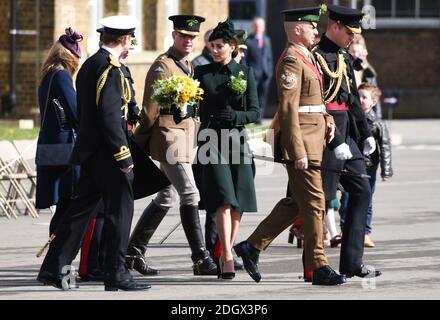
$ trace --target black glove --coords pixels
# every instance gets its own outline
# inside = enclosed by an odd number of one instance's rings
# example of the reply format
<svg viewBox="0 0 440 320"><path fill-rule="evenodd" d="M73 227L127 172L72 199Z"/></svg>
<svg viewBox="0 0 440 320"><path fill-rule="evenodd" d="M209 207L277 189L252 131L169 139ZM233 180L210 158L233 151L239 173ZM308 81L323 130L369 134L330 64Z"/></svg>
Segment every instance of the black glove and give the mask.
<svg viewBox="0 0 440 320"><path fill-rule="evenodd" d="M182 116L181 113L181 109L179 108L174 104L171 107L171 111L173 115L173 118L176 124L180 123L183 120L187 118L195 116L195 111L196 111L194 106L187 106L187 112L185 116Z"/></svg>
<svg viewBox="0 0 440 320"><path fill-rule="evenodd" d="M233 110L231 106L228 106L224 109L222 109L218 111L214 114L214 119L219 121L223 121L232 123L235 120L236 116L236 112Z"/></svg>
<svg viewBox="0 0 440 320"><path fill-rule="evenodd" d="M355 71L359 71L363 70L363 65L362 67L363 60L359 58L358 58L354 60L353 61L353 68Z"/></svg>
<svg viewBox="0 0 440 320"><path fill-rule="evenodd" d="M130 103L128 107L127 122L130 124L134 126L138 123L137 122L142 118L139 115L140 111L139 107L133 104L132 106Z"/></svg>

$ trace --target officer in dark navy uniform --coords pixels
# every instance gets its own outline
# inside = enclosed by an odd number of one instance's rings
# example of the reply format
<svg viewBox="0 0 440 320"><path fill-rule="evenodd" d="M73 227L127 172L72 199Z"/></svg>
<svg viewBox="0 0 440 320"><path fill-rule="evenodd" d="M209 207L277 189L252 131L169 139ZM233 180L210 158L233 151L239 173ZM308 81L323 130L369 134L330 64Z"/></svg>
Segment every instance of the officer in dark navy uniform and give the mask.
<svg viewBox="0 0 440 320"><path fill-rule="evenodd" d="M104 240L103 236L105 233L103 229L105 219L103 202L101 202L96 209L97 214L93 221L92 221L82 242L81 251L81 255L79 271L81 282L88 281L103 281L104 276L103 272L104 250ZM120 68L126 79L131 91L131 99L128 106L127 122L126 120L128 134L132 136L132 130L140 118L139 115L140 110L135 99L134 82L129 67L125 64L130 52L136 44L136 39L132 39L132 46L130 50L126 50L120 55L119 60L121 66ZM104 31L104 27L97 29L97 31L101 38ZM102 45L102 41L100 41L100 46Z"/></svg>
<svg viewBox="0 0 440 320"><path fill-rule="evenodd" d="M76 82L79 109L81 118L79 134L72 156L72 162L81 165L78 196L73 202L67 213L69 217L59 228L42 265L37 281L61 288L64 268L70 265L77 253L87 228L101 199L104 203L105 225L106 232L111 235L105 239L104 283L106 291L129 290L145 290L152 286L134 281L125 265L125 258L133 213L133 162L129 147L126 126L128 107L132 94L129 84L120 68L119 56L131 46L131 39L135 29L134 18L125 16L115 16L102 19L100 23L104 26L103 45L99 51L87 60L80 69Z"/></svg>
<svg viewBox="0 0 440 320"><path fill-rule="evenodd" d="M329 21L326 32L313 51L324 76L325 102L327 111L334 117L337 129L335 137L324 151L323 165L339 169L347 169L354 172L366 174L366 170L363 156L371 154L375 149L375 143L369 129L364 113L361 108L352 63L352 58L346 50L354 38L354 33L361 33L361 21L364 14L359 10L333 5L329 5ZM368 181L360 178L349 176L339 176L335 173L323 172L323 182L327 201L335 198L338 181L350 195L350 202L348 206L347 219L343 231L340 261L340 273L350 277L370 277L379 276L381 272L363 264L364 234L368 205L371 195L371 191Z"/></svg>

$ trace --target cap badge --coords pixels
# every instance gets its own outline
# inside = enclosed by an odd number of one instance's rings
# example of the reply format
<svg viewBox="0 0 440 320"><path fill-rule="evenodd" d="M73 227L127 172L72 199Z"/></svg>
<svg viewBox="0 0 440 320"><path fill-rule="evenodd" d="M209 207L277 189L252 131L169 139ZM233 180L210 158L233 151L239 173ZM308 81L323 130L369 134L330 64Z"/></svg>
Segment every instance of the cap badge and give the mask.
<svg viewBox="0 0 440 320"><path fill-rule="evenodd" d="M191 27L196 25L200 22L196 19L190 19L186 21L188 25L189 26Z"/></svg>

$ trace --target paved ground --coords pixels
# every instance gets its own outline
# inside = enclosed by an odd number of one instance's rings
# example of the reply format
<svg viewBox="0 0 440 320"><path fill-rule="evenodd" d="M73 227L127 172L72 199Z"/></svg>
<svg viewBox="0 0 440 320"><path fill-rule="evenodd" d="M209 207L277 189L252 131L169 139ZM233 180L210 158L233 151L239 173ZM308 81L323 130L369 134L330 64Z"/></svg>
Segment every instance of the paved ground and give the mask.
<svg viewBox="0 0 440 320"><path fill-rule="evenodd" d="M40 218L20 217L16 220L10 220L0 217L0 299L144 299L193 299L197 300L218 299L431 299L440 299L440 165L438 159L440 155L440 120L422 120L417 121L392 121L391 126L392 133L403 143L393 148L395 177L386 183L378 182L375 198L374 225L373 238L376 244L375 248L365 250L365 262L383 271L383 275L371 282L353 278L345 285L331 288L312 286L303 282L301 278L301 250L287 243L287 231L280 235L269 249L261 255L261 269L264 279L258 284L254 283L245 272L239 272L233 281L220 281L215 278L193 276L191 271L190 252L187 247L182 228L178 228L162 245L157 244L179 219L178 212L174 209L169 213L153 238L153 244L148 254L150 263L161 270L161 276L144 278L136 274L136 279L154 285L149 291L140 293L105 293L101 284L81 284L80 288L66 292L40 285L34 280L42 260L34 255L47 238L50 214L42 213ZM245 215L237 240L245 239L284 193L287 180L282 167L276 165L272 171L261 166L256 179L259 213ZM339 250L328 248L327 252L331 265L338 267ZM136 201L135 222L150 199Z"/></svg>

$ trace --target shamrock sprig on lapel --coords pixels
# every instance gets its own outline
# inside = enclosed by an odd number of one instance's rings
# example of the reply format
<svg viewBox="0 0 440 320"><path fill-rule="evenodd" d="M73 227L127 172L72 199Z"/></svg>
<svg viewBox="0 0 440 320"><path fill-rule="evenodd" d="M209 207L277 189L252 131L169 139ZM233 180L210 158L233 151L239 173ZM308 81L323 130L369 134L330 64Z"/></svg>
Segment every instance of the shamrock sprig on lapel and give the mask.
<svg viewBox="0 0 440 320"><path fill-rule="evenodd" d="M227 84L228 88L233 92L238 95L241 95L245 93L247 89L247 81L244 77L244 75L243 71L240 71L237 76L231 75L229 80Z"/></svg>

